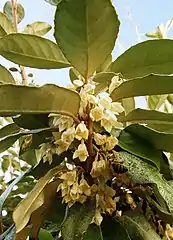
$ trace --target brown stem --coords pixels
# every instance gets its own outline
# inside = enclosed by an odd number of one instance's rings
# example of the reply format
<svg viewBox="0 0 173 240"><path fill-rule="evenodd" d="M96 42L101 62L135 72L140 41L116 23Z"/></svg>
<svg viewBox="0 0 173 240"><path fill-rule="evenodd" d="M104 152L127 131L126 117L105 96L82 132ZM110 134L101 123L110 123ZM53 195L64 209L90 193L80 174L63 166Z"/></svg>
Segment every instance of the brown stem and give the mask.
<svg viewBox="0 0 173 240"><path fill-rule="evenodd" d="M2 212L0 215L0 233L1 235L4 231L3 223L2 218Z"/></svg>
<svg viewBox="0 0 173 240"><path fill-rule="evenodd" d="M17 0L11 0L11 2L13 13L13 20L16 33L18 32L18 22L17 7ZM25 70L23 66L19 65L20 69L20 73L22 78L22 85L27 85L27 74L26 76Z"/></svg>

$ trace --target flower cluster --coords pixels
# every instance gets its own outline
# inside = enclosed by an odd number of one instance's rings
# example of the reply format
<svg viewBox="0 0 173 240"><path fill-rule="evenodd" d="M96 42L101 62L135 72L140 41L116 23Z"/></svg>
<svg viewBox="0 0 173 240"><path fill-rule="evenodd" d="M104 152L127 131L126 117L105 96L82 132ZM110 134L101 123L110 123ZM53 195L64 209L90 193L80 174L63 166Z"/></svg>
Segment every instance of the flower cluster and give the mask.
<svg viewBox="0 0 173 240"><path fill-rule="evenodd" d="M92 193L91 188L88 184L86 180L84 179L83 174L80 180L77 172L75 168L74 170L64 173L59 177L62 181L63 182L59 184L57 191L61 190L61 194L65 203L68 203L69 206L71 206L76 202L84 203L87 199L87 197L91 196Z"/></svg>

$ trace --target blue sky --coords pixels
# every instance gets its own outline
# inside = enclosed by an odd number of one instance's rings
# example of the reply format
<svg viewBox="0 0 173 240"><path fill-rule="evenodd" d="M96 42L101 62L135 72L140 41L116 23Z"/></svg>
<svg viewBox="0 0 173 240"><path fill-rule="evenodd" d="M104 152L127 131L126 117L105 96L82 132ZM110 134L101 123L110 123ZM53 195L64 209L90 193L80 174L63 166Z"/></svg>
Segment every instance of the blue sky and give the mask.
<svg viewBox="0 0 173 240"><path fill-rule="evenodd" d="M145 37L145 33L152 30L156 28L156 26L162 22L166 23L165 22L169 19L173 17L173 0L147 0L143 1L139 0L112 0L115 6L121 22L120 32L116 48L114 51L114 58L115 58L132 45L136 44L139 40L139 38L144 41ZM26 11L26 15L24 20L20 25L20 29L22 30L26 24L31 23L38 20L41 21L45 21L53 25L53 19L55 8L47 3L43 0L19 0L20 3L25 7ZM68 69L58 70L31 70L35 75L35 79L38 84L51 83L56 83L62 85L66 84L68 81ZM0 59L0 63L6 66L10 66L13 65L1 58ZM2 10L4 4L7 0L0 0L0 9ZM52 38L52 32L47 36ZM138 27L138 31L136 33L136 26Z"/></svg>

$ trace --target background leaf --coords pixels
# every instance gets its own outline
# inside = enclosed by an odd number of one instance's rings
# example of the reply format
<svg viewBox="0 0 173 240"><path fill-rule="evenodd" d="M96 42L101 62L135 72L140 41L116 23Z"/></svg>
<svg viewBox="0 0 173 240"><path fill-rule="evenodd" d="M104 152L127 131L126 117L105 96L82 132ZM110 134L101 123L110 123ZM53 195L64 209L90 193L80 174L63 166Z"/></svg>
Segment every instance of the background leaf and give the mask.
<svg viewBox="0 0 173 240"><path fill-rule="evenodd" d="M54 35L56 40L62 51L71 64L79 71L82 76L87 77L91 76L96 69L103 63L112 52L119 29L119 21L116 13L110 1L100 0L91 1L83 0L72 0L70 1L62 1L57 7L55 18L55 31Z"/></svg>
<svg viewBox="0 0 173 240"><path fill-rule="evenodd" d="M4 6L3 10L6 15L11 22L13 22L13 14L12 5L10 1L7 1ZM24 19L25 15L25 11L23 7L20 3L17 3L17 18L18 16L17 21L19 23Z"/></svg>
<svg viewBox="0 0 173 240"><path fill-rule="evenodd" d="M28 24L25 28L23 32L27 34L31 34L39 36L43 36L48 33L51 29L52 28L49 24L45 22L38 21L31 24Z"/></svg>
<svg viewBox="0 0 173 240"><path fill-rule="evenodd" d="M0 14L0 37L2 37L8 34L16 32L15 31L14 26L12 24L5 14L4 15L1 11Z"/></svg>
<svg viewBox="0 0 173 240"><path fill-rule="evenodd" d="M76 204L68 210L68 213L66 218L62 225L61 231L63 239L66 240L81 240L83 236L90 224L95 213L95 201L93 200L89 201L84 204Z"/></svg>
<svg viewBox="0 0 173 240"><path fill-rule="evenodd" d="M69 66L69 64L63 55L57 44L56 44L49 40L38 36L25 34L15 33L16 34L11 34L4 37L0 39L0 55L1 55L5 58L17 64L33 68L47 69L51 69L62 68Z"/></svg>
<svg viewBox="0 0 173 240"><path fill-rule="evenodd" d="M148 75L152 73L155 74L172 74L173 54L173 40L166 39L163 39L159 40L151 40L145 41L129 48L128 50L116 59L112 65L112 71L116 73L121 73L124 77L125 78L129 79L138 77L142 77Z"/></svg>
<svg viewBox="0 0 173 240"><path fill-rule="evenodd" d="M51 4L52 5L56 6L63 0L43 0L46 2Z"/></svg>
<svg viewBox="0 0 173 240"><path fill-rule="evenodd" d="M5 84L6 83L15 83L15 81L12 75L6 68L1 65L0 66L0 82Z"/></svg>
<svg viewBox="0 0 173 240"><path fill-rule="evenodd" d="M109 88L108 87L110 84L113 77L116 76L114 73L110 72L102 72L104 73L99 73L94 76L93 79L94 82L99 83L96 86L95 90L95 94L97 94L103 91L105 91Z"/></svg>
<svg viewBox="0 0 173 240"><path fill-rule="evenodd" d="M147 101L149 109L154 110L159 110L160 108L164 103L167 98L168 95L166 94L164 95L153 95L148 97Z"/></svg>

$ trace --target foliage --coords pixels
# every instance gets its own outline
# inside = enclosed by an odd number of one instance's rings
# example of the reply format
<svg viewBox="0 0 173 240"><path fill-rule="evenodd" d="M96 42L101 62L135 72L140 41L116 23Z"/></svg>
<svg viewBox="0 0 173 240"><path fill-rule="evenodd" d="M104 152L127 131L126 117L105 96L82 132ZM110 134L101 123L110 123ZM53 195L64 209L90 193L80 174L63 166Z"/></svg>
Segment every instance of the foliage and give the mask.
<svg viewBox="0 0 173 240"><path fill-rule="evenodd" d="M54 20L54 35L56 43L43 37L50 31L51 26L44 22L37 21L26 26L20 34L18 30L18 25L23 19L25 15L24 7L16 1L12 0L6 2L3 10L0 14L0 55L18 66L12 65L9 70L0 64L0 93L1 97L0 108L1 123L0 136L1 170L0 223L0 239L9 239L24 240L28 239L49 240L56 239L71 240L110 240L114 239L125 240L173 239L173 167L172 163L173 141L172 86L173 40L167 39L165 34L172 25L172 20L165 25L165 33L160 26L154 33L147 34L155 40L147 40L132 47L112 62L112 53L118 36L120 23L116 10L110 0L45 0L48 4L52 4L56 9ZM49 84L40 87L29 80L33 73L26 75L25 67L44 69L58 69L70 67L69 71L70 83L65 87ZM145 96L147 100L149 109L136 109L134 99L138 96Z"/></svg>

